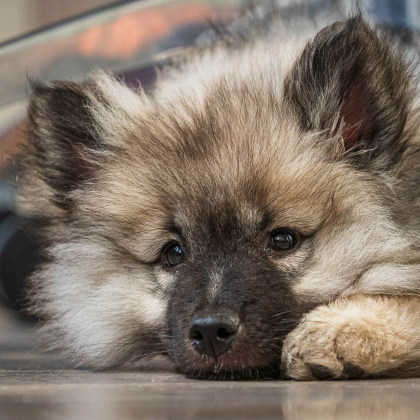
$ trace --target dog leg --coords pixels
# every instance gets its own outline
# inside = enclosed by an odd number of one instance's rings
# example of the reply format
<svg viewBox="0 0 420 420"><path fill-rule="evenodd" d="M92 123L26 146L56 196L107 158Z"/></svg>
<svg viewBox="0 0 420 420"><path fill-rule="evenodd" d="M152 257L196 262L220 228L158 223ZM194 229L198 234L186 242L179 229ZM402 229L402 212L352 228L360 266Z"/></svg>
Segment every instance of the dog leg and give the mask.
<svg viewBox="0 0 420 420"><path fill-rule="evenodd" d="M328 305L316 308L304 317L298 327L287 336L284 344L282 358L282 368L289 377L302 380L327 379L352 379L373 376L408 376L420 372L420 297L394 297L358 295L344 299L340 299Z"/></svg>

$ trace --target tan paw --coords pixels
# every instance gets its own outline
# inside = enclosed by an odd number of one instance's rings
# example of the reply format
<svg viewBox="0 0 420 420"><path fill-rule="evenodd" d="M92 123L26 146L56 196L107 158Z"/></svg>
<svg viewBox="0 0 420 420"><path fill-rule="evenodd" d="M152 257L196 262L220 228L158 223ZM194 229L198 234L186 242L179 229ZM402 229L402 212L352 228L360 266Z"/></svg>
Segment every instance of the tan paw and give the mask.
<svg viewBox="0 0 420 420"><path fill-rule="evenodd" d="M378 375L397 366L400 360L399 347L403 344L386 322L358 305L353 301L344 301L337 304L319 307L305 316L300 325L285 338L282 357L282 368L288 377L301 380L326 379L352 379L365 377L369 375Z"/></svg>

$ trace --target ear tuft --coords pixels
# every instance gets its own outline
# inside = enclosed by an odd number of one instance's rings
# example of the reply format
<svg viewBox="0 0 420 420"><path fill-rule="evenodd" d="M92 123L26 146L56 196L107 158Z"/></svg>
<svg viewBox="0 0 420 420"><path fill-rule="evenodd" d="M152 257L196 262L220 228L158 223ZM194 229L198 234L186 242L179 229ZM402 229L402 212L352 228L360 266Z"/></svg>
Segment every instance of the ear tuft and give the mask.
<svg viewBox="0 0 420 420"><path fill-rule="evenodd" d="M36 172L53 192L56 204L62 207L66 207L68 203L67 198L68 194L84 181L93 175L94 164L93 153L102 150L104 146L99 135L93 112L93 106L95 102L100 102L106 107L106 102L102 94L94 86L82 85L70 82L54 82L46 84L32 81L30 85L32 91L28 108L28 150L25 151L24 164Z"/></svg>
<svg viewBox="0 0 420 420"><path fill-rule="evenodd" d="M379 36L359 14L345 21L333 24L320 31L306 47L291 69L285 81L284 90L284 99L287 105L291 107L303 131L327 130L330 135L340 134L345 152L365 149L370 151L359 155L365 165L377 158L382 167L389 167L400 155L402 148L402 137L412 100L412 78L408 65L389 42Z"/></svg>

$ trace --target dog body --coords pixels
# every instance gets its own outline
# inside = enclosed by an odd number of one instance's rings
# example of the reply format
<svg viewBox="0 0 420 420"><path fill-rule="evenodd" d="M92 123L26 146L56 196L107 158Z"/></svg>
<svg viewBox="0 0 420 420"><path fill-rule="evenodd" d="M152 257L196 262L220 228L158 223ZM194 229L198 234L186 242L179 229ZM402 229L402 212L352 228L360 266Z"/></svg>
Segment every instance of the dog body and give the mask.
<svg viewBox="0 0 420 420"><path fill-rule="evenodd" d="M298 379L343 378L376 375L417 374L420 357L420 269L419 146L417 103L419 96L416 68L418 53L416 34L408 32L403 37L365 22L360 15L345 20L337 9L282 8L269 2L230 26L206 35L199 50L167 67L152 93L134 92L107 75L97 74L89 85L59 82L46 85L35 83L29 107L28 144L21 160L20 204L22 212L44 218L43 238L47 260L31 279L29 290L32 311L45 320L44 330L52 346L61 348L77 363L102 368L128 363L145 355L167 353L182 371L194 377L218 378L261 377L281 365L288 376Z"/></svg>

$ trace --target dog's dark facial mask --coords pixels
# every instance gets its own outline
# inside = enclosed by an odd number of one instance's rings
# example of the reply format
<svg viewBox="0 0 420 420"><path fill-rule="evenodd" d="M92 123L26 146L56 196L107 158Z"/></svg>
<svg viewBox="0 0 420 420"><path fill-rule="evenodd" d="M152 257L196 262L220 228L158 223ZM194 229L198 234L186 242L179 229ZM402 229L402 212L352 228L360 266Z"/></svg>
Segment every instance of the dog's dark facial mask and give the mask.
<svg viewBox="0 0 420 420"><path fill-rule="evenodd" d="M290 233L279 234L273 247L268 228L273 222L263 209L255 210L249 220L245 220L244 209L250 201L240 196L230 201L219 202L208 198L202 201L201 211L193 218L190 214L179 219L189 222L176 230L180 232L179 246L183 254L182 259L176 259L172 267L164 260L163 269L172 277L172 284L169 290L167 316L169 353L181 369L194 377L234 378L248 376L252 378L275 376L278 368L282 340L293 327L300 316L291 289L295 270L300 268L277 265L275 260L294 250L276 250L276 244L286 248ZM171 262L171 247L166 256ZM297 237L296 242L291 248L300 246Z"/></svg>
<svg viewBox="0 0 420 420"><path fill-rule="evenodd" d="M397 55L358 17L322 30L293 63L270 54L268 69L254 61L250 68L205 80L198 78L193 87L177 93L172 99L137 95L107 76L98 76L95 85L82 86L68 83L35 86L29 109L29 145L23 161L22 208L52 220L44 234L50 260L32 279L33 309L46 319L46 329L76 361L103 368L157 352L167 352L182 371L194 377L232 378L273 376L279 364L283 339L306 311L346 293L387 288L386 279L380 285L361 277L379 260L391 262L409 246L389 211L389 190L385 174L403 154L407 115L410 102L408 70ZM182 85L182 70L169 87ZM389 76L396 82L389 94Z"/></svg>

